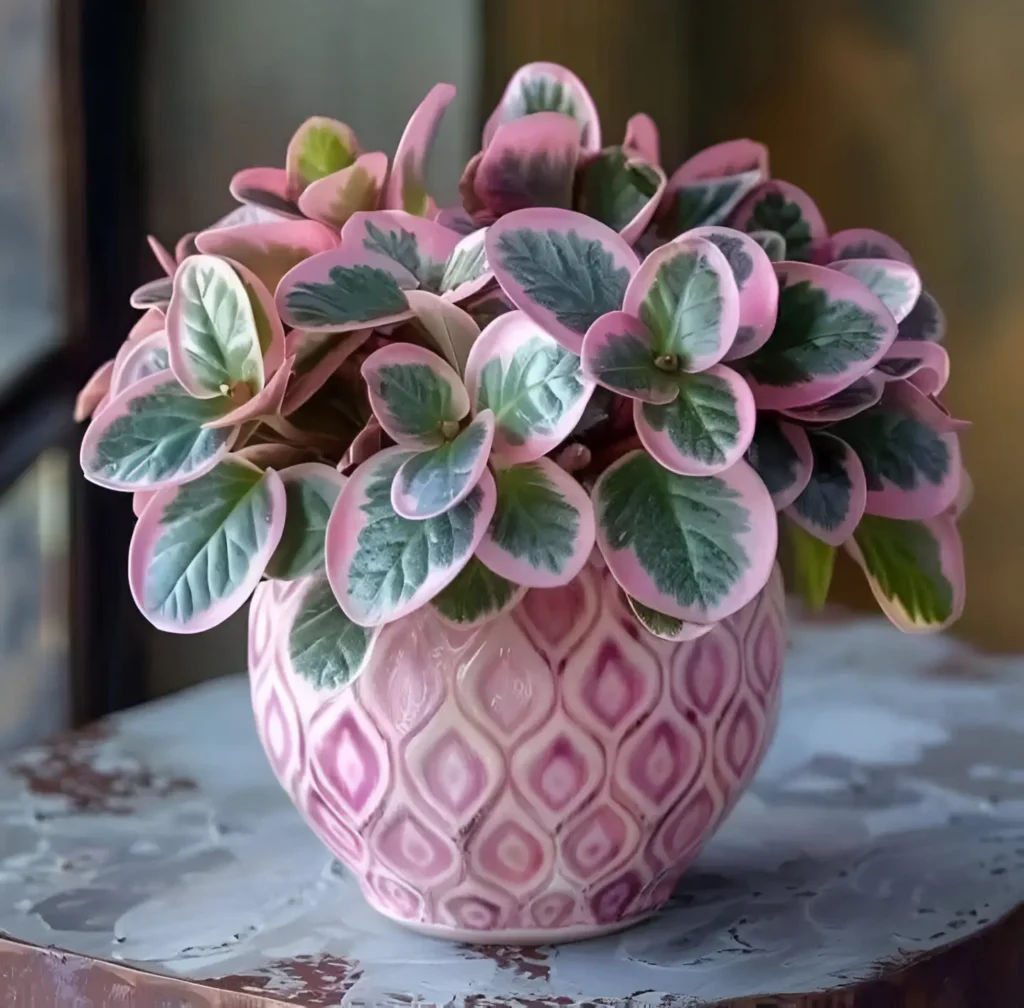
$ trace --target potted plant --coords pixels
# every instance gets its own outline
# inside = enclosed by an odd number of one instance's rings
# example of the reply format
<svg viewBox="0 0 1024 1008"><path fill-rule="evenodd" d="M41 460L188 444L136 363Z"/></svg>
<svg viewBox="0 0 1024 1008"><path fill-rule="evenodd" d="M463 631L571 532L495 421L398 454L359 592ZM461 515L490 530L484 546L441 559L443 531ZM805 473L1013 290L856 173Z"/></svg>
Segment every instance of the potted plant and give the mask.
<svg viewBox="0 0 1024 1008"><path fill-rule="evenodd" d="M958 429L938 399L949 373L942 314L902 246L869 228L831 232L805 192L770 175L767 149L744 139L700 151L670 175L660 164L656 126L637 114L620 142L607 143L583 83L562 67L538 62L515 73L460 181L460 205L439 209L425 188L424 161L453 87L438 84L413 114L394 156L362 151L350 128L319 117L299 126L279 167L244 169L230 183L242 207L170 251L151 241L166 277L139 288L132 302L144 312L115 358L81 392L82 468L90 481L133 494L138 521L128 557L131 592L147 619L168 632L197 633L235 613L253 592L249 657L256 722L274 771L314 830L360 879L367 898L387 915L432 934L505 942L563 940L617 929L656 910L749 781L772 734L785 646L780 557L791 589L822 606L840 547L856 560L886 616L907 632L941 630L963 607L962 553L956 523L966 492Z"/></svg>

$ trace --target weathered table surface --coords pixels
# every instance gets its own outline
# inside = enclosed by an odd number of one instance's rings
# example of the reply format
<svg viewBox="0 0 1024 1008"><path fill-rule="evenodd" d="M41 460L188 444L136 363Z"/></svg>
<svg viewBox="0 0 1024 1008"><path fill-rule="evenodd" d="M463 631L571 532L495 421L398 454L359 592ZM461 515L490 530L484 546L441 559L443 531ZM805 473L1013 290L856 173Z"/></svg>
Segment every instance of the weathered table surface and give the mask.
<svg viewBox="0 0 1024 1008"><path fill-rule="evenodd" d="M611 938L548 949L489 948L449 944L409 934L376 915L300 819L273 778L255 737L244 679L228 678L128 713L106 724L20 755L0 777L0 931L0 1003L21 1005L306 1006L414 1004L468 1006L676 1005L862 1005L994 1008L1024 1003L1024 911L1014 912L1024 893L1024 659L983 658L953 640L903 637L878 621L796 627L778 738L754 786L684 880L669 908L653 921Z"/></svg>

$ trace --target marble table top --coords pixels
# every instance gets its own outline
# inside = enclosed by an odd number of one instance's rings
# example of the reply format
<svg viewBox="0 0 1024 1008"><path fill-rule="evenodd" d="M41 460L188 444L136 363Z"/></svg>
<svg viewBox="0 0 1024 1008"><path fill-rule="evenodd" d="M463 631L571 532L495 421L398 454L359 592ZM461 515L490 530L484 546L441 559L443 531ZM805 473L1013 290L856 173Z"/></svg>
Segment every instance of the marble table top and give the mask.
<svg viewBox="0 0 1024 1008"><path fill-rule="evenodd" d="M877 620L795 626L777 739L752 787L657 918L615 937L552 948L527 949L455 945L410 934L378 916L364 904L357 887L304 825L274 780L255 736L244 679L229 677L132 711L46 746L20 753L0 776L0 929L11 938L253 996L245 1004L524 1006L616 1005L704 1006L760 995L840 990L969 936L1014 910L1024 895L1024 659L981 656L952 638L907 638ZM244 1003L181 999L175 1005Z"/></svg>

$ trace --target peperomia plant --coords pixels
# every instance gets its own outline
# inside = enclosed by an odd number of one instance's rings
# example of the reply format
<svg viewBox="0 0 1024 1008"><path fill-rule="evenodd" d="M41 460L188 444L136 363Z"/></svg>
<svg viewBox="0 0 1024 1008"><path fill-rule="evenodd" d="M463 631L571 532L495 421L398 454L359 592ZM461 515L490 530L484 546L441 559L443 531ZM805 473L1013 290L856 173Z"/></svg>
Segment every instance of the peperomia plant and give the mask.
<svg viewBox="0 0 1024 1008"><path fill-rule="evenodd" d="M114 359L99 368L78 397L78 418L92 417L80 454L87 479L135 495L136 526L128 562L131 593L157 627L186 634L214 626L240 607L262 577L301 582L290 646L295 667L315 681L348 682L365 666L379 627L428 604L456 628L483 624L516 603L528 589L567 585L588 562L606 564L646 630L669 641L697 638L762 591L778 558L792 587L817 607L828 595L836 550L844 548L863 569L885 615L909 632L943 629L960 615L965 585L957 522L968 492L955 421L938 399L949 376L942 313L901 244L870 228L830 232L805 192L771 176L767 149L746 139L702 150L670 174L660 165L658 133L648 116L633 116L621 143L603 147L598 113L584 85L565 68L538 62L516 72L463 174L458 205L439 208L426 189L425 165L433 134L455 90L438 84L414 113L394 157L363 151L348 125L318 116L301 124L284 153L284 167L246 168L230 182L240 207L205 231L183 237L172 252L150 240L165 277L144 285L131 298L144 312Z"/></svg>

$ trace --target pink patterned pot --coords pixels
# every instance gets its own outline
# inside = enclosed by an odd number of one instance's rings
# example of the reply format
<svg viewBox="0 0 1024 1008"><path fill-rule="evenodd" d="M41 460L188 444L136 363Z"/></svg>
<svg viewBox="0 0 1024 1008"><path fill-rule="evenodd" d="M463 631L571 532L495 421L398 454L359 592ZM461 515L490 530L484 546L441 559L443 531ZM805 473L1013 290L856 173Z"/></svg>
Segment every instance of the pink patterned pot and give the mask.
<svg viewBox="0 0 1024 1008"><path fill-rule="evenodd" d="M382 629L366 671L351 689L318 689L295 673L288 657L288 633L304 584L267 582L255 593L250 620L250 669L257 728L276 775L312 828L357 876L367 899L380 912L421 932L460 940L532 944L571 940L616 930L651 914L665 901L683 872L738 798L761 760L774 727L784 649L783 593L778 572L761 595L702 639L677 645L654 638L639 626L608 571L590 565L566 588L530 591L514 610L476 631L452 630L428 606Z"/></svg>

